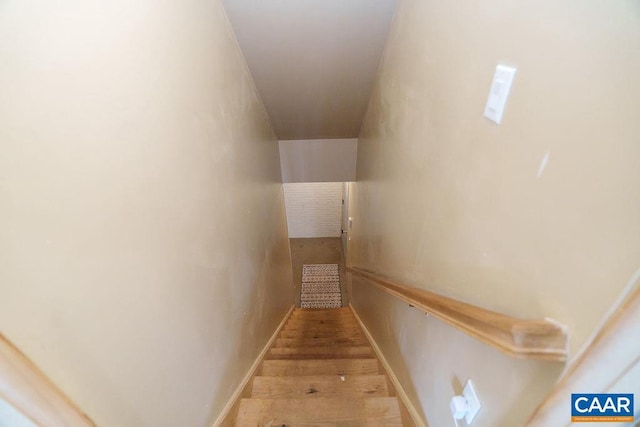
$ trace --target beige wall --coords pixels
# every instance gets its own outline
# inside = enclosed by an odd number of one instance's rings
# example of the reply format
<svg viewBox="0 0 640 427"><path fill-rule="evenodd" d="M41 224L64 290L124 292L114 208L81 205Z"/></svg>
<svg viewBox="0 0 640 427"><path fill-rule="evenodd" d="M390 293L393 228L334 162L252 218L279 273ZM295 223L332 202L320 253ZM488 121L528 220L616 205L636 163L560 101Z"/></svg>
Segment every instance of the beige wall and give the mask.
<svg viewBox="0 0 640 427"><path fill-rule="evenodd" d="M280 176L278 145L219 1L68 1L60 2L4 2L0 8L0 318L0 329L32 359L101 426L206 426L217 415L293 301L290 257Z"/></svg>
<svg viewBox="0 0 640 427"><path fill-rule="evenodd" d="M357 138L350 139L325 139L303 140L291 140L279 141L280 157L282 173L282 182L287 183L320 182L346 182L355 180L356 172Z"/></svg>
<svg viewBox="0 0 640 427"><path fill-rule="evenodd" d="M504 313L524 317L552 317L570 326L570 355L575 355L640 265L640 166L640 78L640 5L634 1L596 2L515 2L499 0L463 4L432 0L400 0L358 147L357 182L353 188L350 216L354 217L349 252L350 264L382 273L402 281ZM561 366L511 360L441 324L357 282L353 284L353 302L423 408L431 426L453 425L447 406L457 383L474 378L481 398L486 404L474 426L513 426L522 424L559 372ZM502 123L499 127L481 116L497 62L515 65L518 70Z"/></svg>

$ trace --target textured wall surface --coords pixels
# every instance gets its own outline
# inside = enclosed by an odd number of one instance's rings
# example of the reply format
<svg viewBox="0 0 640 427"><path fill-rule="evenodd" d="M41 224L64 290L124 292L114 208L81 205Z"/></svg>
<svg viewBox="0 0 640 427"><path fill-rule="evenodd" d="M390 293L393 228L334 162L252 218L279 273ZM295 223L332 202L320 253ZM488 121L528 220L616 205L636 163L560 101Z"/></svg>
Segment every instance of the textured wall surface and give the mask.
<svg viewBox="0 0 640 427"><path fill-rule="evenodd" d="M290 140L279 142L282 176L283 183L298 182L349 182L355 180L356 174L357 139L351 139Z"/></svg>
<svg viewBox="0 0 640 427"><path fill-rule="evenodd" d="M290 256L280 174L278 144L219 1L67 1L3 2L0 11L0 315L0 330L30 357L66 393L101 426L207 426L218 414L293 301Z"/></svg>
<svg viewBox="0 0 640 427"><path fill-rule="evenodd" d="M283 183L285 198L289 238L341 237L342 201L343 183L337 182L328 182L324 183Z"/></svg>
<svg viewBox="0 0 640 427"><path fill-rule="evenodd" d="M351 265L383 273L407 284L422 287L500 312L521 317L552 317L570 327L570 353L575 356L640 266L640 166L640 120L640 5L635 1L601 2L513 2L498 0L463 4L436 0L400 0L358 147L357 181L351 195L350 215L354 218L348 255ZM511 427L522 424L561 370L557 365L518 361L506 357L360 283L353 283L352 300L433 426L453 425L447 403L467 377L474 378L480 398L486 402L474 426ZM499 127L482 116L493 73L497 63L514 64L518 69L502 123Z"/></svg>

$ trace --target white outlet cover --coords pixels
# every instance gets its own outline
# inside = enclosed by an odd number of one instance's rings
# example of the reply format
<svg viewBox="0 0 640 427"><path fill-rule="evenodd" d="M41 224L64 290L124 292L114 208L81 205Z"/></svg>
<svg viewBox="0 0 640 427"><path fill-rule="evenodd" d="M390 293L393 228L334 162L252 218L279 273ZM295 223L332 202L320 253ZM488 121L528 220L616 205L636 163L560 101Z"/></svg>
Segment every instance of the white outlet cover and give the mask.
<svg viewBox="0 0 640 427"><path fill-rule="evenodd" d="M471 380L468 380L465 386L463 391L463 395L467 401L468 406L467 411L465 415L465 421L469 426L475 418L477 414L481 408L481 405L477 396L475 389Z"/></svg>
<svg viewBox="0 0 640 427"><path fill-rule="evenodd" d="M485 107L484 116L498 124L501 123L505 107L516 71L516 68L503 65L497 65L494 75L487 102Z"/></svg>

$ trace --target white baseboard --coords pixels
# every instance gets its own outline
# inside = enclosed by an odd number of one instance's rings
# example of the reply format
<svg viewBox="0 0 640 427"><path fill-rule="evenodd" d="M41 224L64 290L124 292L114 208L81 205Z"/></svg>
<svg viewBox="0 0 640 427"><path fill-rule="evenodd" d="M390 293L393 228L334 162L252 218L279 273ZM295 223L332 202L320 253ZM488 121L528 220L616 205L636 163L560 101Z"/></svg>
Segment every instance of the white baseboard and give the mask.
<svg viewBox="0 0 640 427"><path fill-rule="evenodd" d="M397 396L403 403L416 427L428 427L419 412L410 400L400 382L394 373L374 339L357 313L352 304L349 304L349 306L366 337L370 343L374 351L395 389Z"/></svg>
<svg viewBox="0 0 640 427"><path fill-rule="evenodd" d="M278 335L296 306L292 305L276 329L271 337L257 357L241 383L232 395L216 420L213 422L212 427L217 427L222 426L231 421L227 418L232 415L232 411L235 405L238 404L243 392L255 374L260 364L275 341Z"/></svg>

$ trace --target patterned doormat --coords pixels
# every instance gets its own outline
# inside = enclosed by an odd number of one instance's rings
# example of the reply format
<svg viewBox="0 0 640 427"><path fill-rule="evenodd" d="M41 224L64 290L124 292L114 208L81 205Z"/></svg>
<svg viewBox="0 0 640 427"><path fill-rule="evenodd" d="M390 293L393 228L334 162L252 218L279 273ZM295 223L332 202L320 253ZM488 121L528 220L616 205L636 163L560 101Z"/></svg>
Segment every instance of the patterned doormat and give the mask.
<svg viewBox="0 0 640 427"><path fill-rule="evenodd" d="M301 308L337 308L342 306L338 264L310 264L308 265L303 265L301 295Z"/></svg>

